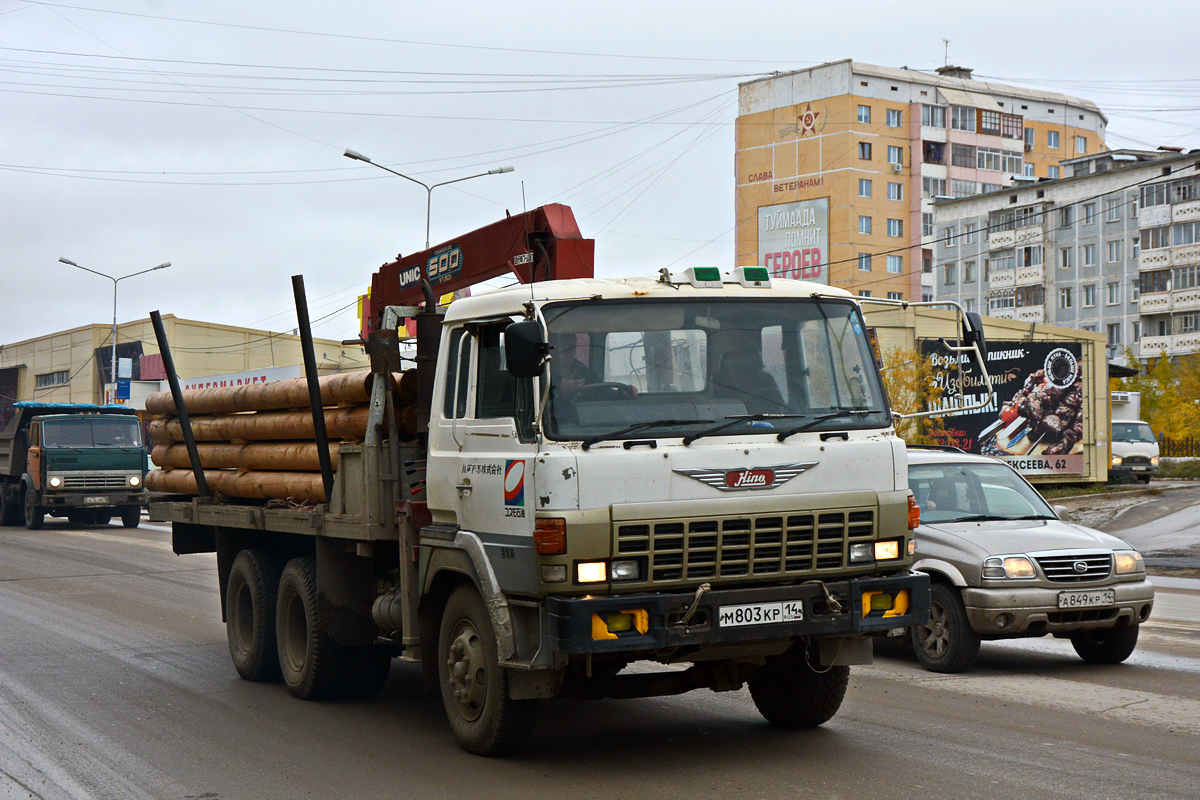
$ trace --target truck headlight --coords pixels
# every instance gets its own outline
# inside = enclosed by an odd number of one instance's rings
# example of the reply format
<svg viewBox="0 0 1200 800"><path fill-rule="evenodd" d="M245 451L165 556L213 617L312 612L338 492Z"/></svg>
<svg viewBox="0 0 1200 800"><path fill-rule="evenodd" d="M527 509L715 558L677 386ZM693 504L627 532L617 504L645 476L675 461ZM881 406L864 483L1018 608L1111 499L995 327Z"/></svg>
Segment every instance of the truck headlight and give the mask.
<svg viewBox="0 0 1200 800"><path fill-rule="evenodd" d="M1111 466L1115 467L1121 466L1123 462L1123 458L1118 455L1112 455Z"/></svg>
<svg viewBox="0 0 1200 800"><path fill-rule="evenodd" d="M48 483L51 488L60 488L63 483L63 478L57 476L49 478Z"/></svg>
<svg viewBox="0 0 1200 800"><path fill-rule="evenodd" d="M1142 555L1137 551L1132 550L1128 551L1118 551L1114 553L1115 574L1128 574L1144 572L1144 561Z"/></svg>
<svg viewBox="0 0 1200 800"><path fill-rule="evenodd" d="M595 562L581 562L576 565L576 580L580 583L595 583L607 581L607 564L603 561Z"/></svg>
<svg viewBox="0 0 1200 800"><path fill-rule="evenodd" d="M1036 572L1031 560L1023 556L1008 556L1006 557L990 557L985 560L982 572L982 578L1035 578Z"/></svg>
<svg viewBox="0 0 1200 800"><path fill-rule="evenodd" d="M874 556L874 542L860 542L851 544L849 554L851 563L861 563L870 562Z"/></svg>
<svg viewBox="0 0 1200 800"><path fill-rule="evenodd" d="M874 543L874 557L876 561L880 561L895 560L901 558L901 550L899 540L890 540L878 541Z"/></svg>
<svg viewBox="0 0 1200 800"><path fill-rule="evenodd" d="M1151 456L1150 461L1151 465L1155 466L1159 466L1160 456Z"/></svg>
<svg viewBox="0 0 1200 800"><path fill-rule="evenodd" d="M141 485L142 481L141 477L136 475L128 477L128 482L131 487L138 487Z"/></svg>

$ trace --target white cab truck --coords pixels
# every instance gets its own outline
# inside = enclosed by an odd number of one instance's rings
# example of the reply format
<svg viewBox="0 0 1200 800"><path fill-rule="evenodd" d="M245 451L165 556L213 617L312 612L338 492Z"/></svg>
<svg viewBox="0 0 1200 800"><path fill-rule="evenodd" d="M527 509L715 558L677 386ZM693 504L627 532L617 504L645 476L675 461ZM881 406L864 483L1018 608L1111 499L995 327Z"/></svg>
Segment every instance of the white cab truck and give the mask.
<svg viewBox="0 0 1200 800"><path fill-rule="evenodd" d="M1140 418L1140 392L1117 391L1111 393L1112 415L1111 457L1109 472L1110 479L1135 479L1148 483L1159 471L1160 450L1157 438L1150 425Z"/></svg>
<svg viewBox="0 0 1200 800"><path fill-rule="evenodd" d="M428 691L440 691L452 731L464 749L489 756L513 752L530 736L536 711L566 711L548 698L637 698L705 689L730 692L746 685L766 720L783 728L813 727L829 720L843 701L850 665L871 662L871 635L897 634L928 619L929 578L910 570L918 512L908 487L905 445L898 437L856 299L838 288L770 277L763 267L694 268L656 278L551 280L477 294L437 310L430 285L418 321L418 371L432 379L416 434L398 433L385 381L375 381L366 440L341 446L330 499L305 509L179 495L151 505L151 518L173 522L176 552L216 552L231 653L240 675L251 680L282 679L300 698L372 694L383 685L391 658L422 663ZM381 373L395 363L395 338L372 334L368 350ZM389 310L382 331L419 309Z"/></svg>

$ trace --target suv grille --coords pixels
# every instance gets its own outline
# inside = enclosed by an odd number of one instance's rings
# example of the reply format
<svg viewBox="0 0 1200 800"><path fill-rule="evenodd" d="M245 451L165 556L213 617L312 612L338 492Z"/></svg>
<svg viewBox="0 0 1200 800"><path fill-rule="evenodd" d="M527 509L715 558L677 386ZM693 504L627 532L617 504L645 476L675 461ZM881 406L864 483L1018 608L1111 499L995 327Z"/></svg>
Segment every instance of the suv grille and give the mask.
<svg viewBox="0 0 1200 800"><path fill-rule="evenodd" d="M623 557L645 556L648 560L649 582L763 578L782 575L803 575L824 570L840 570L848 565L849 542L875 539L876 523L874 509L826 511L797 514L776 514L624 522L617 525L616 552Z"/></svg>
<svg viewBox="0 0 1200 800"><path fill-rule="evenodd" d="M1049 581L1067 583L1099 580L1109 576L1112 569L1112 557L1110 553L1083 553L1036 557L1035 559Z"/></svg>
<svg viewBox="0 0 1200 800"><path fill-rule="evenodd" d="M69 474L63 476L63 489L70 490L86 490L119 489L128 488L128 478L124 475L100 474Z"/></svg>

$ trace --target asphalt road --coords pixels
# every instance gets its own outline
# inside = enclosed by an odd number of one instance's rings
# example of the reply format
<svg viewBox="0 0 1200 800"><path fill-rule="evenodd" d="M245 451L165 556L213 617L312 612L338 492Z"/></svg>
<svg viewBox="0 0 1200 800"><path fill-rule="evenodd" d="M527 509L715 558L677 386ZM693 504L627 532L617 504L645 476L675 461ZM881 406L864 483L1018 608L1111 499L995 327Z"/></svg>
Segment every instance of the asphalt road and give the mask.
<svg viewBox="0 0 1200 800"><path fill-rule="evenodd" d="M50 520L43 531L0 528L0 800L39 798L206 798L525 798L547 796L613 800L645 798L996 798L1000 800L1200 797L1200 604L1200 583L1183 581L1161 588L1155 617L1143 627L1141 647L1125 665L1087 666L1065 642L1053 640L984 644L976 670L958 677L929 674L898 644L883 646L875 666L853 668L849 695L839 715L815 732L783 733L764 724L744 691L631 701L546 701L530 753L507 761L463 754L449 735L438 699L422 696L417 669L396 662L385 692L373 701L306 703L291 698L281 686L243 683L229 663L219 612L212 555L173 556L163 527L74 529Z"/></svg>

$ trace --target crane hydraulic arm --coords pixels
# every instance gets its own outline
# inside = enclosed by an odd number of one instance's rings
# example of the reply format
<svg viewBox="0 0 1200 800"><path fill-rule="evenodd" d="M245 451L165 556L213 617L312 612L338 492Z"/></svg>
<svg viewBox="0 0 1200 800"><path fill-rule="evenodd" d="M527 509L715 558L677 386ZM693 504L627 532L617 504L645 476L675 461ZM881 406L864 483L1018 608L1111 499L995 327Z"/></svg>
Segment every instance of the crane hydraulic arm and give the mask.
<svg viewBox="0 0 1200 800"><path fill-rule="evenodd" d="M419 305L424 298L422 282L426 280L437 295L450 293L511 272L523 283L544 280L593 277L595 240L582 237L571 209L562 204L549 204L516 216L512 216L452 239L429 249L408 255L383 265L373 276L370 295L363 301L363 338L380 327L383 310L388 306Z"/></svg>

